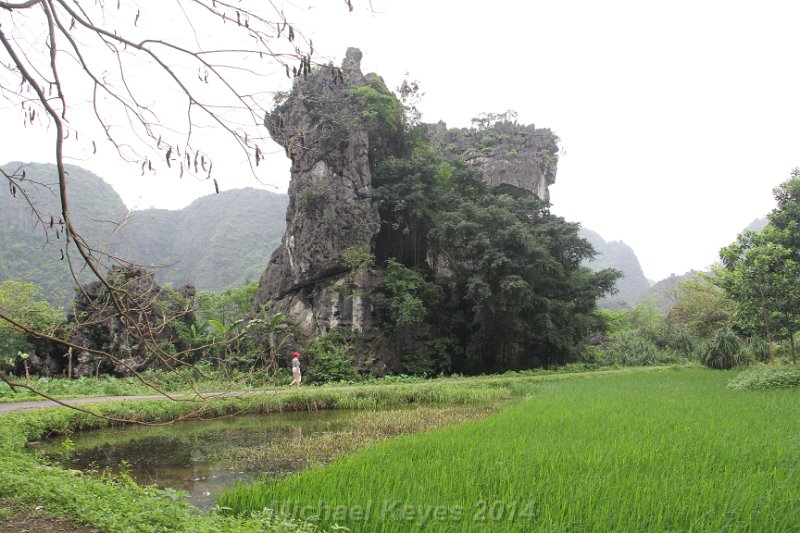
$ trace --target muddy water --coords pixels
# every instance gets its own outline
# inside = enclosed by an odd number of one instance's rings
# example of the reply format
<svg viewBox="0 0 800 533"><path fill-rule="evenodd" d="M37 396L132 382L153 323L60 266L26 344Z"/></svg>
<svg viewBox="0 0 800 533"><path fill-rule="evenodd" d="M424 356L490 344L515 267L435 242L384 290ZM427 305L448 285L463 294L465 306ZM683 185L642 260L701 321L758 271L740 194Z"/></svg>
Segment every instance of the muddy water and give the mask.
<svg viewBox="0 0 800 533"><path fill-rule="evenodd" d="M137 483L185 491L189 502L200 507L212 506L218 489L237 480L249 480L260 475L278 476L303 469L307 463L307 458L287 453L273 461L268 458L261 460L257 466L250 465L247 469L229 459L237 451L278 444L289 447L302 446L304 442L347 430L352 421L352 411L321 411L230 417L209 421L186 421L164 426L128 426L98 430L49 440L37 447L36 452L71 469L101 472L106 469L116 473L126 470Z"/></svg>

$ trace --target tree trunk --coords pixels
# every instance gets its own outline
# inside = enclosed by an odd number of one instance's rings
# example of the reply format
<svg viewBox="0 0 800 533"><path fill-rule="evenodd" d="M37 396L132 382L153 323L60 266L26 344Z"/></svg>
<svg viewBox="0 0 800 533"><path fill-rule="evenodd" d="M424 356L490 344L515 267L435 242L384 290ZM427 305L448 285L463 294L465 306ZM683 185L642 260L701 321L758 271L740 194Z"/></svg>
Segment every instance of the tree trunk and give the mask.
<svg viewBox="0 0 800 533"><path fill-rule="evenodd" d="M789 331L789 335L791 351L793 363L796 365L797 363L797 352L794 337L794 331Z"/></svg>

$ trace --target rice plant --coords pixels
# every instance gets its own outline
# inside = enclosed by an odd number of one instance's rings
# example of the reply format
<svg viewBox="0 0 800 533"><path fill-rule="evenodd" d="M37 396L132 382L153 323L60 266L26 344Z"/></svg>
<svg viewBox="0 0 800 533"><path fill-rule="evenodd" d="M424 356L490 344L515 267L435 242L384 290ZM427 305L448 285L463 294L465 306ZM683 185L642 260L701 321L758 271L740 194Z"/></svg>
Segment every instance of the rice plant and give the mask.
<svg viewBox="0 0 800 533"><path fill-rule="evenodd" d="M384 441L322 467L316 467L278 481L267 480L229 490L219 498L218 504L243 514L267 508L290 517L308 519L325 529L337 524L358 531L788 531L800 528L800 397L792 390L773 390L754 395L726 388L729 373L698 370L673 371L543 383L526 399L486 418L446 429Z"/></svg>

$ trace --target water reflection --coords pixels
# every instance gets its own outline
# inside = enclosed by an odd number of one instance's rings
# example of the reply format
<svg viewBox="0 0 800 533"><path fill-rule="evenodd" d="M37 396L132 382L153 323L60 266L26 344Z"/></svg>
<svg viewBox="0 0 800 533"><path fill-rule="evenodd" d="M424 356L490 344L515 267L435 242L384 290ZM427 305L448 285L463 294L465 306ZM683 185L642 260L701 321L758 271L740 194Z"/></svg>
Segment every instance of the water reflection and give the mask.
<svg viewBox="0 0 800 533"><path fill-rule="evenodd" d="M37 452L70 468L101 471L107 469L118 473L125 468L137 483L181 490L189 493L189 502L200 507L212 506L218 488L237 480L248 480L262 474L277 476L302 469L307 461L305 457L284 456L273 460L269 458L246 470L241 466L222 459L235 448L255 448L270 444L297 446L307 439L313 439L325 434L340 431L348 427L348 413L341 411L320 411L322 412L239 416L211 421L187 421L159 427L137 426L104 429L71 436L71 444L63 437L44 442Z"/></svg>

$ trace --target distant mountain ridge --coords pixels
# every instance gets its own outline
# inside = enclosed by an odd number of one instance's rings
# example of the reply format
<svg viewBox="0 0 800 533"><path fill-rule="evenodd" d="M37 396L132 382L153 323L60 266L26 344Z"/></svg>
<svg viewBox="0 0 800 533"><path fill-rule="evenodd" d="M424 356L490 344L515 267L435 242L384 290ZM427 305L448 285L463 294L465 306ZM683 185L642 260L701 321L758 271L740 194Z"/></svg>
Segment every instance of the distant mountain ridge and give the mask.
<svg viewBox="0 0 800 533"><path fill-rule="evenodd" d="M631 247L620 241L605 241L598 233L582 227L579 234L590 243L597 252L597 256L587 266L596 271L608 268L618 269L623 275L616 283L617 292L602 299L599 303L599 307L616 310L634 308L650 289L651 284L646 278L636 255Z"/></svg>
<svg viewBox="0 0 800 533"><path fill-rule="evenodd" d="M74 224L92 247L106 253L156 270L157 282L177 287L189 283L201 290L216 291L258 279L283 234L288 199L286 195L251 188L228 191L200 198L182 210L149 209L129 212L117 193L99 177L77 166L67 165L68 180ZM74 282L66 261L59 260L64 238L50 230L47 235L28 204L19 193L13 198L8 186L0 187L0 280L13 279L28 281L38 285L50 302L56 305L66 305L72 299ZM24 167L26 174L27 191L48 226L50 215L57 223L61 212L57 192L52 189L57 180L55 165L10 163L2 167L7 173ZM88 281L90 277L76 261L78 279L82 282Z"/></svg>
<svg viewBox="0 0 800 533"><path fill-rule="evenodd" d="M758 218L752 221L748 226L744 228L743 232L753 231L758 232L762 231L769 223L769 219L765 217L761 218Z"/></svg>
<svg viewBox="0 0 800 533"><path fill-rule="evenodd" d="M288 196L250 188L227 191L199 198L182 210L148 209L129 212L114 189L99 177L79 167L68 165L70 196L75 225L93 247L103 249L106 253L155 270L157 282L178 287L190 282L200 290L217 291L259 279L284 232ZM72 300L74 281L65 261L59 261L64 236L57 239L51 231L47 240L40 224L23 198L12 198L8 187L0 187L0 281L14 279L32 282L40 288L51 303L66 306ZM622 241L605 241L597 232L582 227L579 234L593 245L599 255L587 265L596 270L615 268L624 274L617 284L617 293L601 300L598 307L610 309L630 309L649 296L656 296L664 310L671 306L665 292L685 276L673 276L654 285L646 278L634 251ZM47 164L10 163L2 167L8 172L24 166L28 183L42 183L29 189L38 210L48 222L51 214L57 222L61 210L55 190L55 166ZM76 274L81 282L91 281L91 275L78 267ZM766 220L758 219L745 229L761 230Z"/></svg>

